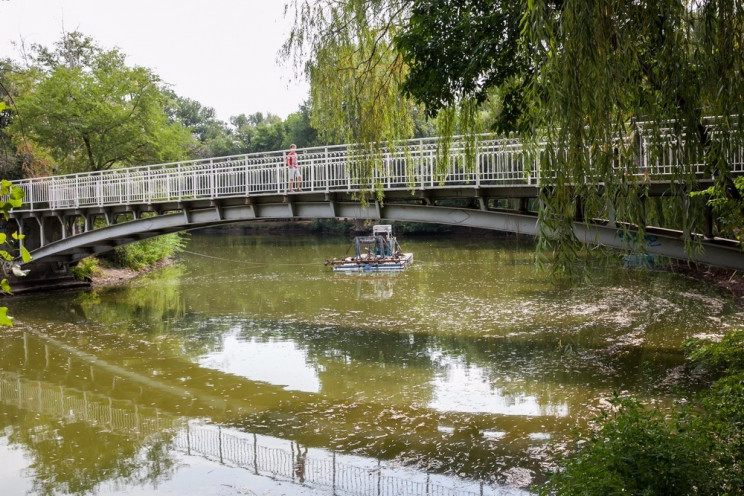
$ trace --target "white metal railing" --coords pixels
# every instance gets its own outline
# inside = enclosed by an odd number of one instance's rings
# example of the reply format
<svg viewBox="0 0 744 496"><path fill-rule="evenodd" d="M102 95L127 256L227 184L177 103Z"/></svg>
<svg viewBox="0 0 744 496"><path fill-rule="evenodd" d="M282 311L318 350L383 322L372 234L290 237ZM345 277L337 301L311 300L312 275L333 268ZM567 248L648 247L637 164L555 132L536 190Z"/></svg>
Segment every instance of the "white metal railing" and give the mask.
<svg viewBox="0 0 744 496"><path fill-rule="evenodd" d="M491 135L478 135L475 140L475 167L468 167L466 157L468 141L463 135L451 138L447 164L438 164L440 147L443 142L441 138L424 138L397 142L392 146L373 151L363 145L341 145L298 149L298 162L302 176L301 191L336 191L355 192L381 187L384 191L440 187L444 188L469 184L477 186L535 185L540 183L541 147L527 148L518 138L502 138ZM99 206L138 204L197 199L214 199L266 194L282 194L287 192L286 150L284 150L93 172L19 180L13 183L25 191L24 205L15 212ZM637 174L645 172L655 179L670 178L683 158L696 174L704 173L703 159L680 157L679 139L667 136L659 146L659 138L641 137ZM730 146L724 151L735 174L744 173L744 155L741 146ZM371 174L363 172L374 163Z"/></svg>

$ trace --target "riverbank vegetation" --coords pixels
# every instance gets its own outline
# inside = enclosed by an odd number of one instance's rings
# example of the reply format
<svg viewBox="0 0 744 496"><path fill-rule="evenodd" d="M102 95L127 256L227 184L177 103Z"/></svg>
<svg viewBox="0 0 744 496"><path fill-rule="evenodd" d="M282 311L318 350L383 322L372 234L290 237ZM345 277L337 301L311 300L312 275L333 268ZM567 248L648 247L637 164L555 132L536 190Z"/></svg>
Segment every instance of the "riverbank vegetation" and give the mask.
<svg viewBox="0 0 744 496"><path fill-rule="evenodd" d="M87 257L76 264L71 270L72 274L79 280L94 280L103 274L103 269L111 267L127 269L137 271L160 264L176 255L185 247L188 240L188 233L172 233L121 246L98 257Z"/></svg>
<svg viewBox="0 0 744 496"><path fill-rule="evenodd" d="M594 429L578 436L575 450L567 459L563 470L553 475L548 484L538 490L541 495L557 494L564 495L604 496L610 494L664 495L677 494L722 495L744 494L744 329L729 331L718 343L705 340L689 340L683 345L689 360L687 368L693 378L697 379L700 392L670 411L644 406L639 400L616 396L610 401L611 407L596 419Z"/></svg>

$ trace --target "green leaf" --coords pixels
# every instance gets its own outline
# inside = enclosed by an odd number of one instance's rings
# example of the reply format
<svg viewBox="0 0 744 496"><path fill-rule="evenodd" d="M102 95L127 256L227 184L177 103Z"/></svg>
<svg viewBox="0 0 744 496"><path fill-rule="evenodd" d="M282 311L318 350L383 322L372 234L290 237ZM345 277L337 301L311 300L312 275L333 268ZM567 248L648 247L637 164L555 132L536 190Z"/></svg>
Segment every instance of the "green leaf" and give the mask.
<svg viewBox="0 0 744 496"><path fill-rule="evenodd" d="M28 263L32 258L32 257L29 252L25 247L26 246L20 246L21 256L24 263Z"/></svg>
<svg viewBox="0 0 744 496"><path fill-rule="evenodd" d="M12 183L9 181L4 179L0 181L0 195L7 195L9 194L12 187Z"/></svg>
<svg viewBox="0 0 744 496"><path fill-rule="evenodd" d="M0 245L5 243L7 239L7 235L4 233L0 232Z"/></svg>
<svg viewBox="0 0 744 496"><path fill-rule="evenodd" d="M21 234L17 234L19 233L16 231L11 234L12 238L16 240L21 240L25 238L25 235Z"/></svg>
<svg viewBox="0 0 744 496"><path fill-rule="evenodd" d="M11 188L8 202L12 207L16 208L20 207L23 203L23 199L25 195L24 191L20 188L15 186Z"/></svg>
<svg viewBox="0 0 744 496"><path fill-rule="evenodd" d="M10 285L7 279L2 279L0 282L0 290L4 292L4 293L11 294L11 290Z"/></svg>
<svg viewBox="0 0 744 496"><path fill-rule="evenodd" d="M0 307L0 325L9 327L13 325L13 319L7 315L7 307Z"/></svg>

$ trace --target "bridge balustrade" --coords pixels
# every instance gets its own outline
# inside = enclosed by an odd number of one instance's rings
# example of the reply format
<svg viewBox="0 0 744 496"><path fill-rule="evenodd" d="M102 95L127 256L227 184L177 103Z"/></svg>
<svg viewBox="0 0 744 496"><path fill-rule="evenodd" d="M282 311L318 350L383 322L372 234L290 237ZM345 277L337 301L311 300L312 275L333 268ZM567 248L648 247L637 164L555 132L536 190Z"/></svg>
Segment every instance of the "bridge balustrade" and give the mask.
<svg viewBox="0 0 744 496"><path fill-rule="evenodd" d="M477 154L472 171L466 164L468 141L463 137L454 137L450 143L446 167L439 167L439 151L442 141L438 138L427 138L398 142L381 150L366 145L344 145L298 149L298 161L302 176L301 191L344 191L348 192L365 191L377 186L387 190L439 187L467 184L487 184L514 185L535 184L537 165L518 140L483 135L477 137ZM287 194L288 174L285 150L191 161L20 180L13 182L25 191L25 204L15 212L133 204L200 199L214 199L265 194Z"/></svg>
<svg viewBox="0 0 744 496"><path fill-rule="evenodd" d="M301 191L335 191L358 192L380 187L386 190L444 188L466 184L502 186L540 184L540 163L545 152L543 146L528 148L517 138L503 138L492 135L477 135L474 141L460 135L446 141L440 138L426 138L395 142L392 146L379 148L356 144L298 149L298 161L302 174ZM214 199L266 194L286 194L288 181L286 162L287 151L274 151L120 169L19 180L13 183L25 191L25 204L14 212L117 205L138 204L195 199ZM680 166L701 176L707 175L704 154L684 145L684 138L668 130L643 134L644 125L639 125L639 135L618 141L618 146L628 146L636 139L638 150L637 170L629 171L639 176L645 173L658 180L673 178L680 170ZM738 141L720 133L709 123L710 134L719 144L719 151L726 159L734 174L744 174L744 147ZM468 153L474 154L474 167L468 167ZM448 157L441 156L446 149Z"/></svg>
<svg viewBox="0 0 744 496"><path fill-rule="evenodd" d="M332 489L332 494L357 495L426 495L437 496L476 496L478 493L460 488L452 488L430 480L420 481L403 479L395 476L383 474L384 468L379 466L366 468L337 461L335 456L320 459L311 457L279 448L261 446L255 437L233 431L226 431L215 426L203 424L199 421L190 421L187 429L182 429L174 440L174 447L190 455L199 455L225 464L243 468L259 475L265 475L311 486ZM481 485L479 492L491 488Z"/></svg>
<svg viewBox="0 0 744 496"><path fill-rule="evenodd" d="M134 434L143 438L160 434L165 431L174 431L182 426L182 420L169 416L159 415L156 409L148 407L139 407L126 400L113 400L104 396L42 381L31 381L12 373L0 371L0 403L72 421L83 421L92 425L102 426L122 434Z"/></svg>

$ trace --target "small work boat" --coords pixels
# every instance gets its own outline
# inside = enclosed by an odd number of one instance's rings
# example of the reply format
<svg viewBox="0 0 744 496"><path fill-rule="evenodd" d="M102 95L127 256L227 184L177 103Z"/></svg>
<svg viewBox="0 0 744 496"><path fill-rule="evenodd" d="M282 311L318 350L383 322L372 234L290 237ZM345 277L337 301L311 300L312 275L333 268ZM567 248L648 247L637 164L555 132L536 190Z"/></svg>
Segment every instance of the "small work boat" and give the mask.
<svg viewBox="0 0 744 496"><path fill-rule="evenodd" d="M325 264L331 266L334 272L366 272L370 271L387 272L402 271L413 263L413 253L402 253L396 238L392 235L392 225L378 225L373 227L373 232L371 236L355 236L352 246L355 250L355 256L341 259L328 259Z"/></svg>

